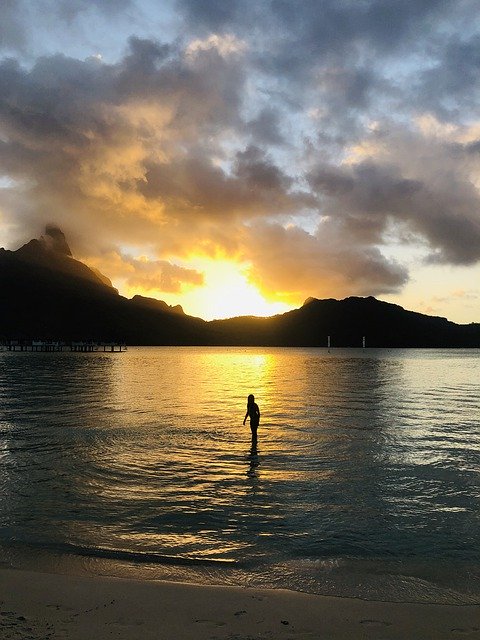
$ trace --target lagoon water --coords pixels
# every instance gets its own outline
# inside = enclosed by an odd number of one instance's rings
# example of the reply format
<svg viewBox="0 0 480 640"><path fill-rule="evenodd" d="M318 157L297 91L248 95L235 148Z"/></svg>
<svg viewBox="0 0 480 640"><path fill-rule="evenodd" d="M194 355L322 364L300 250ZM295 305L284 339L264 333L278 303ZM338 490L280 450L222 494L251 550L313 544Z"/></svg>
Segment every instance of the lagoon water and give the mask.
<svg viewBox="0 0 480 640"><path fill-rule="evenodd" d="M225 584L291 588L314 593L424 602L480 603L480 350L263 349L257 348L168 348L130 348L126 353L0 353L0 558L4 564L35 569ZM247 394L254 392L262 413L257 448L252 449L248 425L243 428Z"/></svg>

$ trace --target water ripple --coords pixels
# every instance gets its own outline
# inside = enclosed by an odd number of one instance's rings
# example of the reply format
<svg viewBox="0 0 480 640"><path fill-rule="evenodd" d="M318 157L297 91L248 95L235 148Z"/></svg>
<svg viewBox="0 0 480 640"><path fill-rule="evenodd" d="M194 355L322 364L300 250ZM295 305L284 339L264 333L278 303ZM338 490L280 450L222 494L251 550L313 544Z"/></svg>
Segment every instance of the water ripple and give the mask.
<svg viewBox="0 0 480 640"><path fill-rule="evenodd" d="M402 597L408 590L428 600L428 587L437 599L440 587L457 601L463 591L466 601L480 593L480 574L471 568L480 565L479 537L480 399L480 355L479 351L359 350L278 349L133 348L116 358L108 354L50 354L0 353L0 543L7 549L43 549L42 553L82 557L118 573L138 564L153 575L186 577L181 567L190 562L190 578L227 582L234 580L227 570L201 563L227 563L242 584L262 584L341 594L360 595L343 567L370 567L367 581L379 596ZM247 394L254 392L262 410L258 444L252 448L248 426L242 426ZM435 566L464 566L464 582L431 569ZM374 576L377 567L386 566L383 579Z"/></svg>

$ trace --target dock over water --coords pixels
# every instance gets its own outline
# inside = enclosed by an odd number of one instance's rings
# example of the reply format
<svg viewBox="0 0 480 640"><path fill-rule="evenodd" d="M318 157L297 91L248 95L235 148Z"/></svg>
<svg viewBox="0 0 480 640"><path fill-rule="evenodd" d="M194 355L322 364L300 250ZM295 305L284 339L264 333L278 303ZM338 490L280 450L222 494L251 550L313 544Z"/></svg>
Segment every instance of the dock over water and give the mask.
<svg viewBox="0 0 480 640"><path fill-rule="evenodd" d="M79 352L96 352L100 351L107 352L122 352L127 350L126 344L121 342L110 342L78 341L67 342L57 341L45 341L39 340L25 341L11 340L0 343L0 350L30 352L60 352L64 351Z"/></svg>

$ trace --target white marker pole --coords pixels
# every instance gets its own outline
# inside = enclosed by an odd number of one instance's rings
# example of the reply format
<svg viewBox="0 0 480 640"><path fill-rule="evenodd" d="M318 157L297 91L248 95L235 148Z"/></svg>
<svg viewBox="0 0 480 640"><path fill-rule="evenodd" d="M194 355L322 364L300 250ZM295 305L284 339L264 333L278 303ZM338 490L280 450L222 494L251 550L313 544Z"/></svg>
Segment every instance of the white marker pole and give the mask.
<svg viewBox="0 0 480 640"><path fill-rule="evenodd" d="M367 337L363 336L362 341L362 347L365 348L366 344L366 338Z"/></svg>

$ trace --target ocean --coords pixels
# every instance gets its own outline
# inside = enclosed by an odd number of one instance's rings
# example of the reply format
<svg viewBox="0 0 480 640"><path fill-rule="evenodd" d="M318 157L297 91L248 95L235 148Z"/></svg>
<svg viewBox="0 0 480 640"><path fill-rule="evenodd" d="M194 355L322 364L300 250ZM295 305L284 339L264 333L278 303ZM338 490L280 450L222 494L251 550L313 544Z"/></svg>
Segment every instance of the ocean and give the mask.
<svg viewBox="0 0 480 640"><path fill-rule="evenodd" d="M131 347L124 353L40 353L0 352L0 560L3 565L36 570L216 584L285 588L314 593L397 601L480 604L480 350L423 350L283 348ZM262 413L257 444L252 444L248 424L242 425L248 394L253 393Z"/></svg>

